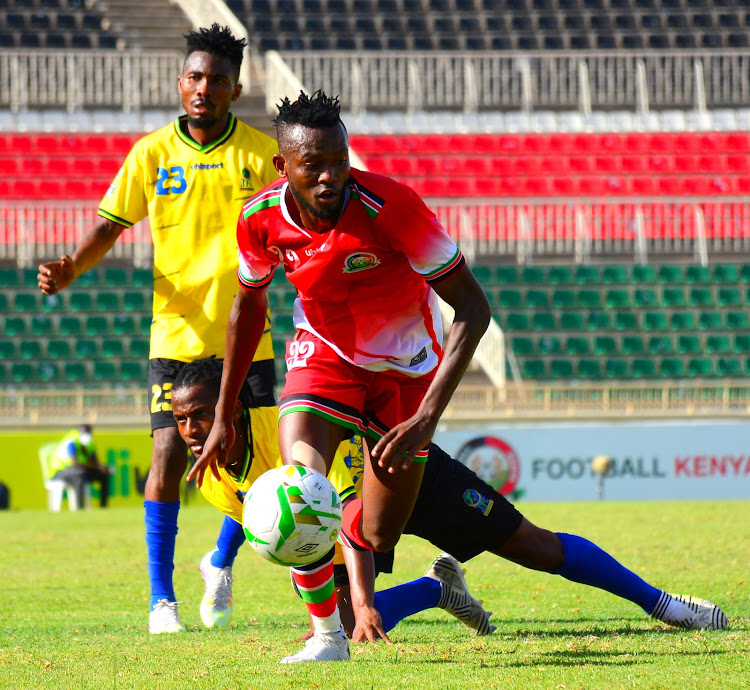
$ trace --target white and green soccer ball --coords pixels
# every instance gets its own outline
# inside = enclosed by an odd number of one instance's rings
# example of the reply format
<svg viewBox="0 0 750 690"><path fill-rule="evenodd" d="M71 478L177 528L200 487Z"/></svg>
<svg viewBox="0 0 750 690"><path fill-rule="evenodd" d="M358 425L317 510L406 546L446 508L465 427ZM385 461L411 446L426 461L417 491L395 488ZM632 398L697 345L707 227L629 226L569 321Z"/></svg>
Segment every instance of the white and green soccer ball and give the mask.
<svg viewBox="0 0 750 690"><path fill-rule="evenodd" d="M243 530L252 548L265 559L273 563L284 566L308 565L326 555L334 545L341 529L341 503L339 495L329 480L317 471L303 466L289 465L267 471L253 483L246 495L243 508Z"/></svg>

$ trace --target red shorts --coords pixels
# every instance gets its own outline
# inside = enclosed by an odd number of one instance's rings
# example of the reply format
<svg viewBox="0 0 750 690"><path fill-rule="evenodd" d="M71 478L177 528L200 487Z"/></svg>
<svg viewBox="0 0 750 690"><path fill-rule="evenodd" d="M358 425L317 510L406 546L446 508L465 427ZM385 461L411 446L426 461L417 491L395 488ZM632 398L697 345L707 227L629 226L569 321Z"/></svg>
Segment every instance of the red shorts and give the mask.
<svg viewBox="0 0 750 690"><path fill-rule="evenodd" d="M415 414L434 376L434 371L419 377L409 377L394 371L374 372L352 364L342 358L324 342L309 332L300 331L294 341L287 342L286 349L287 375L280 406L280 417L291 412L303 411L315 414L360 434L366 434L378 440L389 430ZM427 461L427 448L416 455L414 461Z"/></svg>

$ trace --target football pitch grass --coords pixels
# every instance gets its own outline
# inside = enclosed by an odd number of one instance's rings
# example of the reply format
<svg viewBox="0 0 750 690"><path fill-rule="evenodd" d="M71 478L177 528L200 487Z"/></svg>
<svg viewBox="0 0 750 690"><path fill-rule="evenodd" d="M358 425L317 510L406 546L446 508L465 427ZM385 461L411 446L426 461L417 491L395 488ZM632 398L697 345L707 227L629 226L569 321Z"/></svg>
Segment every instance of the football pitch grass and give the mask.
<svg viewBox="0 0 750 690"><path fill-rule="evenodd" d="M430 610L402 622L390 633L394 644L353 645L351 663L280 665L278 659L302 647L296 640L307 629L305 609L290 588L288 570L264 562L245 545L235 564L235 618L228 630L204 630L198 613L203 587L197 565L217 536L222 516L208 506L189 506L181 512L174 581L187 634L152 636L147 633L147 584L142 511L138 507L55 514L32 512L0 512L0 688L213 688L431 688L750 688L750 501L691 502L519 504L526 516L538 525L589 537L657 587L710 599L722 607L731 621L728 631L686 631L669 628L647 617L637 606L605 592L525 569L485 554L467 563L467 578L473 593L495 612L496 634L478 639L442 610ZM378 589L421 576L439 550L410 536L399 545L394 575L378 577Z"/></svg>

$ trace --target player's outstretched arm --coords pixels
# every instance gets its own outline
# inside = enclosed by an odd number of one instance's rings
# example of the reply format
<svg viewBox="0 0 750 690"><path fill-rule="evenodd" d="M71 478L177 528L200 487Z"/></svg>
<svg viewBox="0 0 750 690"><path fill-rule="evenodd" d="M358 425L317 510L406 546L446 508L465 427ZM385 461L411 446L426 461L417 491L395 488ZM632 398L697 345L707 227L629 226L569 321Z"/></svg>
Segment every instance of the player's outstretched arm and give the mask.
<svg viewBox="0 0 750 690"><path fill-rule="evenodd" d="M197 485L201 486L205 472L208 468L219 479L218 467L223 467L235 439L233 420L234 407L248 372L265 327L265 318L268 306L266 292L263 288L248 290L241 288L235 298L229 318L226 335L225 356L220 392L213 425L200 457L195 463L187 475L187 481L197 478Z"/></svg>
<svg viewBox="0 0 750 690"><path fill-rule="evenodd" d="M65 255L58 261L42 264L38 268L38 285L44 295L52 295L67 287L75 279L98 263L114 245L126 226L107 219L102 219L99 223L89 230L73 253L73 257Z"/></svg>
<svg viewBox="0 0 750 690"><path fill-rule="evenodd" d="M411 418L393 428L375 444L372 454L380 466L393 472L400 468L407 469L413 460L414 454L427 445L431 439L440 418L471 360L475 350L489 323L491 312L486 295L477 282L468 266L464 265L461 269L448 278L433 285L435 292L455 310L454 320L446 342L442 360L416 414Z"/></svg>

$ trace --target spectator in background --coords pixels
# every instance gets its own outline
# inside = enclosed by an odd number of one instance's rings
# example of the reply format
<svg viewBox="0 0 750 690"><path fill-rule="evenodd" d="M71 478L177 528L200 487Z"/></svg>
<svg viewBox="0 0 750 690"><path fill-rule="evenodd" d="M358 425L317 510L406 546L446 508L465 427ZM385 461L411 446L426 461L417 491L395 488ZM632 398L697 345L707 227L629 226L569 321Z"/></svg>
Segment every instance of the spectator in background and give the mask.
<svg viewBox="0 0 750 690"><path fill-rule="evenodd" d="M50 463L50 473L52 478L63 480L72 486L77 498L79 507L83 505L85 484L98 482L100 486L100 504L102 508L106 508L108 502L110 473L109 468L99 463L93 440L92 426L83 423L77 429L70 432L62 439L52 456Z"/></svg>

